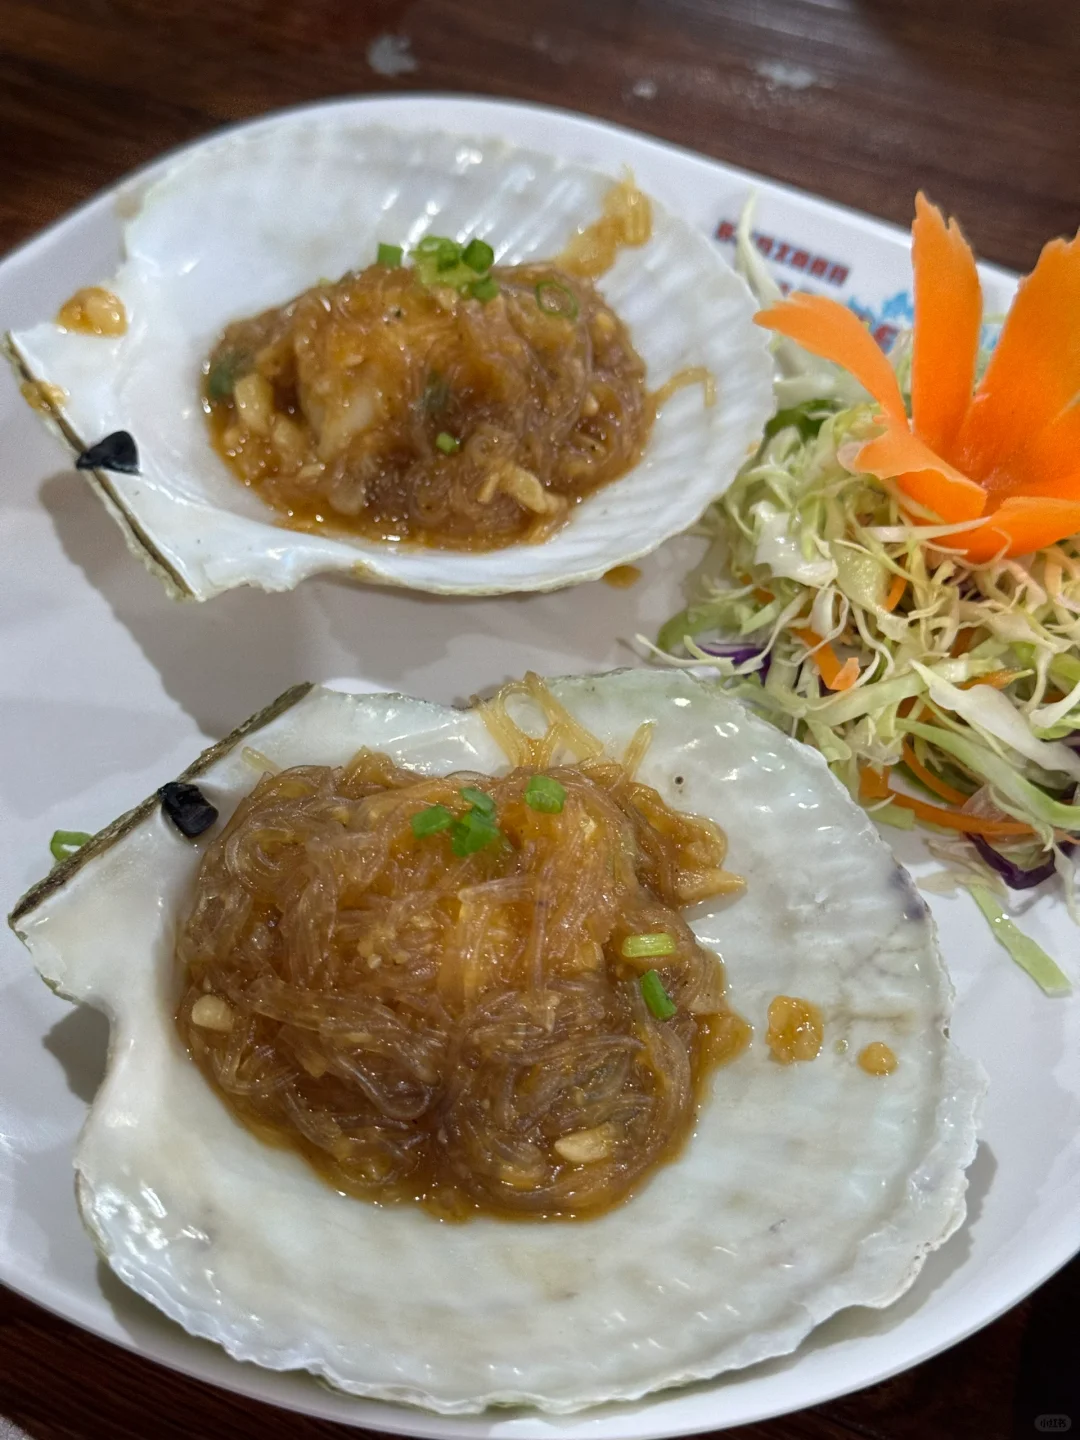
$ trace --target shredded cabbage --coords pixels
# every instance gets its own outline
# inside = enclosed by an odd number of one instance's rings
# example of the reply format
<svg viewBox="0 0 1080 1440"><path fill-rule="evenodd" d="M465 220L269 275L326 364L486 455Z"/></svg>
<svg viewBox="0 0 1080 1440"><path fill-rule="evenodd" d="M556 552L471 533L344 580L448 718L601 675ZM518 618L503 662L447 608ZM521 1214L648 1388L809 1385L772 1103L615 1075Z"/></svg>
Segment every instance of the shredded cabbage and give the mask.
<svg viewBox="0 0 1080 1440"><path fill-rule="evenodd" d="M1048 995L1057 996L1069 994L1072 988L1068 979L1049 955L1031 938L1023 934L1009 918L1000 904L988 890L980 885L972 885L971 891L977 905L989 923L996 937L1017 964L1025 970Z"/></svg>
<svg viewBox="0 0 1080 1440"><path fill-rule="evenodd" d="M953 837L971 814L981 817L983 836L1005 857L1056 856L1072 908L1071 847L1080 837L1080 545L1070 539L1029 556L973 565L949 543L972 524L916 526L925 516L886 482L850 471L844 463L877 428L870 399L843 371L776 337L778 412L732 486L708 509L699 529L712 543L688 582L688 607L663 625L654 648L670 662L710 667L722 687L751 704L789 734L819 748L840 780L882 821L907 826L949 811ZM752 242L747 212L739 229L739 267L763 304L779 294ZM996 891L1001 881L963 838L972 875ZM890 356L906 395L910 345L904 336Z"/></svg>

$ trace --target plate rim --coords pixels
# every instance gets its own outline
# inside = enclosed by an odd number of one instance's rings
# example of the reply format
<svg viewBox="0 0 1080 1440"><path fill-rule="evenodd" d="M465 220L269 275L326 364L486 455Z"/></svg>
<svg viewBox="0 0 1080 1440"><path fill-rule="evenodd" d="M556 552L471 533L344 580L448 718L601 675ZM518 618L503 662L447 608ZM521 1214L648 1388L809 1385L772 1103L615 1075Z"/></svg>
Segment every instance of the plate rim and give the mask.
<svg viewBox="0 0 1080 1440"><path fill-rule="evenodd" d="M345 1415L321 1400L319 1390L304 1377L293 1394L275 1395L264 1371L239 1365L215 1349L200 1364L198 1352L167 1354L168 1344L126 1332L110 1333L86 1311L88 1302L67 1289L42 1294L14 1261L20 1256L5 1244L0 1247L0 1281L32 1304L133 1354L222 1389L286 1409L358 1427L376 1426L392 1433L422 1435L539 1434L583 1434L611 1412L584 1412L566 1417L506 1416L490 1412L476 1416L442 1416L355 1397L341 1397L356 1415ZM321 99L220 126L159 155L95 193L0 257L0 273L32 264L62 233L102 221L102 211L129 187L152 178L179 157L230 132L270 124L284 114L337 109L393 111L396 106L424 110L442 105L463 106L498 123L500 118L523 113L556 118L664 154L675 153L729 177L764 186L769 193L816 205L893 241L907 236L902 227L631 127L559 106L451 92L402 92L398 91ZM997 1304L949 1334L909 1348L892 1364L822 1390L752 1407L730 1418L703 1415L693 1422L666 1414L685 1392L669 1391L616 1409L632 1423L615 1431L648 1440L756 1422L821 1404L890 1378L961 1342L1008 1311L1063 1267L1080 1247L1080 1215L1073 1238L1063 1226L1059 1244L1036 1275L1028 1274ZM993 263L981 263L980 272L1012 286L1017 274ZM799 1365L795 1362L778 1391L789 1392ZM708 1388L723 1389L723 1376ZM734 1372L726 1383L737 1382L740 1372Z"/></svg>

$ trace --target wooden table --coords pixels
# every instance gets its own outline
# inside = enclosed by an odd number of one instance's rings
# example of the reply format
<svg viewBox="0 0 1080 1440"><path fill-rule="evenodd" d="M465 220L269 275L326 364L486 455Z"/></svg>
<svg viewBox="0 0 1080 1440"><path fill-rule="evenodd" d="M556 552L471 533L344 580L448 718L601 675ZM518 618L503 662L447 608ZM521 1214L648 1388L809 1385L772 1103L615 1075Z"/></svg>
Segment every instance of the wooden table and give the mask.
<svg viewBox="0 0 1080 1440"><path fill-rule="evenodd" d="M559 104L616 120L906 225L919 185L959 216L982 257L1029 269L1043 240L1080 225L1080 9L1077 0L583 0L31 0L0 0L0 252L143 162L222 123L320 97L394 89L488 93ZM836 1440L853 1436L924 1440L1037 1436L1036 1416L1066 1412L1080 1430L1075 1339L1080 1308L1080 1262L1074 1262L1025 1304L953 1350L888 1383L787 1419L728 1433L750 1440ZM0 1440L27 1433L35 1440L158 1440L218 1436L305 1440L356 1433L261 1407L189 1381L107 1346L0 1290Z"/></svg>

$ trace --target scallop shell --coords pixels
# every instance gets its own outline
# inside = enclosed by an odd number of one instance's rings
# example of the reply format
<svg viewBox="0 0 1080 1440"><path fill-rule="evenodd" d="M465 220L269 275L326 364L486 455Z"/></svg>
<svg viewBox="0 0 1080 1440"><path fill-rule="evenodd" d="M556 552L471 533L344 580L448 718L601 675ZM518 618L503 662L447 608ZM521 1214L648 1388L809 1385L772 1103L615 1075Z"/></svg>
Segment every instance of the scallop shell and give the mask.
<svg viewBox="0 0 1080 1440"><path fill-rule="evenodd" d="M484 1219L449 1226L412 1207L379 1208L332 1192L296 1155L263 1146L228 1113L186 1055L171 1018L178 996L172 937L201 853L165 823L153 799L124 817L28 895L11 918L44 979L63 994L106 1010L113 1024L109 1068L75 1154L79 1206L95 1243L119 1277L192 1333L218 1342L234 1357L279 1370L305 1369L354 1394L415 1403L449 1415L517 1402L560 1413L713 1375L793 1350L814 1326L844 1306L888 1306L911 1284L926 1255L960 1226L982 1076L946 1038L952 993L925 905L868 820L815 754L684 674L628 671L550 682L561 701L616 754L645 719L657 726L640 774L673 805L717 817L730 835L730 863L747 877L747 893L733 904L706 903L691 913L699 938L724 956L732 1002L757 1030L749 1052L718 1072L689 1146L626 1204L592 1221L528 1225ZM353 695L302 687L205 755L188 771L226 818L256 778L242 743L253 730L258 751L279 764L342 763L364 744L429 773L507 768L476 712L449 709L396 695ZM778 1066L762 1039L767 1002L779 991L811 999L825 1012L826 1045L813 1063ZM854 1056L870 1040L887 1041L901 1062L887 1079L864 1074Z"/></svg>
<svg viewBox="0 0 1080 1440"><path fill-rule="evenodd" d="M51 322L8 336L9 352L24 376L64 392L52 409L56 424L77 451L120 429L136 436L142 468L136 477L97 471L93 482L133 550L179 595L205 599L241 584L282 591L319 572L335 571L372 581L449 594L487 594L551 589L596 578L615 565L638 558L690 525L732 479L774 408L767 337L750 323L755 302L707 236L656 204L653 238L644 249L624 251L599 286L629 327L654 387L685 366L706 365L717 378L718 402L706 409L699 387L676 394L662 410L643 458L633 471L576 507L565 527L543 543L469 554L302 533L285 528L255 493L242 486L209 444L200 398L200 367L226 322L284 302L322 278L368 263L379 240L413 245L428 231L488 238L500 264L556 255L579 228L598 216L612 176L495 139L397 131L334 108L294 113L213 139L182 156L147 187L124 195L126 260L107 286L121 297L130 320L127 334L115 339L65 332Z"/></svg>

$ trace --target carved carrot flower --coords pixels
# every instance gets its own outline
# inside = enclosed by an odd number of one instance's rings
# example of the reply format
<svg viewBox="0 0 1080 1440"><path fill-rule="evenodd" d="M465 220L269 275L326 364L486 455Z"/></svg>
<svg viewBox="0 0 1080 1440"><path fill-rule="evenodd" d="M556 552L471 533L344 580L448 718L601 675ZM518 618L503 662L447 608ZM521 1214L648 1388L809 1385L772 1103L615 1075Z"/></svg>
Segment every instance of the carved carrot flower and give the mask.
<svg viewBox="0 0 1080 1440"><path fill-rule="evenodd" d="M858 316L834 299L798 293L758 313L755 320L851 372L879 405L884 432L863 444L851 464L859 472L894 481L901 493L950 524L985 518L984 524L951 537L947 543L975 563L1033 551L1080 532L1080 237L1049 242L1032 273L1021 283L982 379L975 385L983 300L974 258L955 221L949 221L919 193L912 231L914 286L910 422L897 378Z"/></svg>

